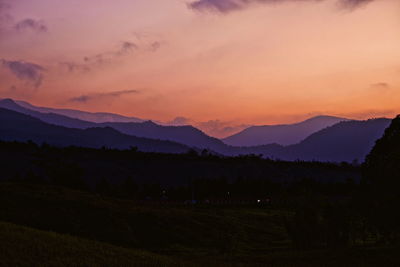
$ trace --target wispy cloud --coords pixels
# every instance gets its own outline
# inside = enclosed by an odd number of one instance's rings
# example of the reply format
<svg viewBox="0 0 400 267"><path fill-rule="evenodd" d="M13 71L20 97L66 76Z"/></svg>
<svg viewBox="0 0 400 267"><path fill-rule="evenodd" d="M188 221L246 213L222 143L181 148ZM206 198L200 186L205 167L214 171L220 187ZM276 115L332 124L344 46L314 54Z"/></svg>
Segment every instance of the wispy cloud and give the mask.
<svg viewBox="0 0 400 267"><path fill-rule="evenodd" d="M30 18L26 18L18 22L14 25L14 28L15 30L20 32L25 31L31 31L39 33L47 32L48 30L48 28L43 21L38 20Z"/></svg>
<svg viewBox="0 0 400 267"><path fill-rule="evenodd" d="M371 87L377 89L386 89L390 88L390 85L388 83L384 82L379 82L371 84Z"/></svg>
<svg viewBox="0 0 400 267"><path fill-rule="evenodd" d="M30 32L37 33L43 33L48 32L48 27L43 20L27 17L16 21L12 14L13 2L12 0L0 0L0 31L2 34L9 33L7 34L20 33Z"/></svg>
<svg viewBox="0 0 400 267"><path fill-rule="evenodd" d="M132 94L136 94L140 92L141 91L135 90L121 90L119 91L105 92L88 94L75 97L69 99L68 102L85 103L95 100L106 98L114 98L119 97L123 95Z"/></svg>
<svg viewBox="0 0 400 267"><path fill-rule="evenodd" d="M124 56L128 55L132 53L139 48L137 44L133 42L129 41L124 41L119 44L119 46L114 50L83 57L82 61L74 62L70 61L66 62L59 62L60 66L64 67L68 72L77 72L75 71L83 72L87 72L96 66L101 65L112 62L118 58Z"/></svg>
<svg viewBox="0 0 400 267"><path fill-rule="evenodd" d="M277 4L287 2L319 2L324 0L197 0L188 4L188 7L191 9L202 12L204 11L222 13L229 13L233 11L240 10L244 9L251 5L256 4ZM338 0L339 5L343 8L347 9L352 10L375 0Z"/></svg>
<svg viewBox="0 0 400 267"><path fill-rule="evenodd" d="M156 51L161 47L161 42L157 41L153 42L149 45L151 51L155 52Z"/></svg>
<svg viewBox="0 0 400 267"><path fill-rule="evenodd" d="M209 135L220 138L223 138L239 132L244 129L250 126L251 125L241 124L237 124L236 122L232 121L210 120L209 121L196 123L195 126L203 131Z"/></svg>
<svg viewBox="0 0 400 267"><path fill-rule="evenodd" d="M136 53L145 52L154 52L158 50L163 44L159 41L153 41L148 43L143 41L144 38L140 35L134 34L137 40L135 41L128 40L120 42L113 50L108 51L88 56L83 57L81 61L76 61L60 62L59 65L69 72L87 72L97 67L98 66L108 64L126 56L132 55Z"/></svg>
<svg viewBox="0 0 400 267"><path fill-rule="evenodd" d="M223 138L239 132L251 125L245 124L239 124L235 121L231 121L211 120L203 122L198 122L188 118L184 117L178 117L168 122L164 123L165 125L178 126L191 125L199 129L209 135L215 137L219 138Z"/></svg>
<svg viewBox="0 0 400 267"><path fill-rule="evenodd" d="M3 59L0 59L0 65L5 68L9 70L14 76L21 80L26 81L31 84L36 88L37 88L41 85L43 78L43 73L45 70L45 68L37 64L32 63L23 61L11 61Z"/></svg>
<svg viewBox="0 0 400 267"><path fill-rule="evenodd" d="M4 0L0 0L0 32L4 30L8 25L8 24L12 22L13 18L11 14L9 13L11 6L9 2Z"/></svg>
<svg viewBox="0 0 400 267"><path fill-rule="evenodd" d="M375 0L339 0L338 2L341 7L346 9L353 10L369 3Z"/></svg>

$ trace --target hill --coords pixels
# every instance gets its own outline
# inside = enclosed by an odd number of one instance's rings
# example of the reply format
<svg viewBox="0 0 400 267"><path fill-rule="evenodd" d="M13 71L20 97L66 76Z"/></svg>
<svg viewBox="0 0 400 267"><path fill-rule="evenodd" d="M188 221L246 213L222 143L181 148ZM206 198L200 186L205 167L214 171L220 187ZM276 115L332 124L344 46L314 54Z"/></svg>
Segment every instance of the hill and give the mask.
<svg viewBox="0 0 400 267"><path fill-rule="evenodd" d="M42 131L42 137L29 138L36 133L33 128L19 126L25 133L24 137L16 140L22 141L31 139L40 142L46 142L56 145L77 145L91 147L107 146L117 148L127 148L134 145L145 151L168 152L184 152L190 147L195 147L201 149L207 149L218 154L229 156L252 154L262 155L266 157L288 160L311 160L340 162L344 161L351 162L355 160L362 162L373 146L376 140L382 136L385 129L390 123L390 119L373 119L365 121L343 121L313 133L298 144L285 146L277 144L238 147L227 145L215 138L210 137L192 126L161 126L150 121L139 123L122 123L116 122L96 123L84 121L52 113L42 113L26 109L18 105L13 100L1 100L0 106L9 109L29 115L47 123L72 128L64 133L85 134L80 138L67 138L61 135L57 137L48 135ZM12 135L3 140L14 140ZM332 122L341 118L330 118ZM323 117L317 120L327 121ZM59 135L65 131L58 131ZM315 122L313 125L322 125ZM173 143L175 148L170 147ZM179 150L176 146L180 146Z"/></svg>
<svg viewBox="0 0 400 267"><path fill-rule="evenodd" d="M298 144L264 149L263 154L264 156L272 158L292 161L293 160L301 160L310 161L314 160L321 161L340 162L344 161L349 162L362 162L373 147L375 143L383 134L385 130L390 124L391 120L384 118L379 119L372 119L364 121L350 121L342 122L326 128L313 134Z"/></svg>
<svg viewBox="0 0 400 267"><path fill-rule="evenodd" d="M346 121L348 119L329 116L317 116L299 123L282 125L275 125L253 126L231 136L222 139L224 143L234 146L257 146L274 143L282 145L289 145L298 143L313 133L342 121Z"/></svg>
<svg viewBox="0 0 400 267"><path fill-rule="evenodd" d="M72 145L96 148L106 147L122 149L128 149L131 147L136 147L140 150L145 151L177 153L184 153L190 149L186 146L172 142L148 139L125 135L109 127L103 128L73 129L46 123L40 120L27 115L6 109L0 107L0 140L7 141L26 141L30 140L39 143L46 143L59 146L68 146Z"/></svg>
<svg viewBox="0 0 400 267"><path fill-rule="evenodd" d="M219 157L212 155L197 155L193 153L177 154L151 153L132 150L90 149L92 148L39 146L31 143L18 143L0 142L0 161L3 165L0 179L10 179L15 177L26 178L33 180L39 178L43 180L58 181L63 184L81 179L92 188L105 178L109 183L121 185L130 177L136 184L160 184L164 189L179 186L190 186L194 180L203 179L219 181L226 185L216 191L211 193L226 194L227 183L243 179L266 181L273 181L279 183L289 183L307 178L325 183L345 182L349 177L356 181L360 178L359 168L351 166L344 167L337 164L313 162L282 162L248 156L238 157ZM191 194L185 191L179 196L185 200L190 198ZM268 188L268 182L258 189L268 192L274 188ZM160 196L161 188L151 193ZM236 190L250 190L240 187Z"/></svg>
<svg viewBox="0 0 400 267"><path fill-rule="evenodd" d="M62 115L81 120L93 122L97 123L108 122L143 122L144 120L139 118L133 117L129 117L117 114L104 112L89 112L71 109L61 109L35 106L27 102L23 101L15 101L18 105L27 109L43 113L52 113Z"/></svg>
<svg viewBox="0 0 400 267"><path fill-rule="evenodd" d="M10 99L0 100L0 107L8 109L28 115L39 119L47 123L72 128L85 129L99 127L110 127L117 130L122 133L138 137L176 142L187 146L205 149L209 149L219 153L228 153L228 147L221 141L205 134L201 131L191 126L162 126L150 121L137 123L133 122L109 122L95 123L90 121L86 121L72 117L68 117L69 113L65 112L66 116L55 113L47 113L54 111L53 109L41 108L30 109L30 104L23 102L28 108L26 108L20 105L20 101L17 102Z"/></svg>

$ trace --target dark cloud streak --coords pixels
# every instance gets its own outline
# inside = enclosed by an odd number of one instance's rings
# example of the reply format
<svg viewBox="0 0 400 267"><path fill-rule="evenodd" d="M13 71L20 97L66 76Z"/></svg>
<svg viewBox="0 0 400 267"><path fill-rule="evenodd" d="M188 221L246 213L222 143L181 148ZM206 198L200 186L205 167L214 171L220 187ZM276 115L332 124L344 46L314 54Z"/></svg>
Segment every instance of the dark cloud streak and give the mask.
<svg viewBox="0 0 400 267"><path fill-rule="evenodd" d="M137 90L119 90L121 91L117 91L102 93L96 93L78 96L79 97L74 97L69 99L68 102L85 103L95 100L105 98L113 98L118 97L123 95L132 94L136 94L140 92Z"/></svg>
<svg viewBox="0 0 400 267"><path fill-rule="evenodd" d="M253 4L278 4L288 2L319 2L325 0L196 0L196 1L189 3L188 6L191 9L202 12L206 11L210 12L223 13L221 14L229 13L233 11L240 10L244 9ZM340 7L350 10L353 10L375 0L338 0Z"/></svg>
<svg viewBox="0 0 400 267"><path fill-rule="evenodd" d="M6 68L15 76L19 79L30 83L36 88L40 87L41 84L43 79L43 73L46 69L37 64L32 63L23 61L9 61L4 59L0 59L0 65Z"/></svg>
<svg viewBox="0 0 400 267"><path fill-rule="evenodd" d="M9 11L11 7L11 6L7 1L1 0L0 1L0 32L4 30L11 21L12 23L13 18Z"/></svg>
<svg viewBox="0 0 400 267"><path fill-rule="evenodd" d="M387 89L391 87L390 86L388 83L384 82L377 82L379 83L375 83L371 85L372 87L377 88Z"/></svg>
<svg viewBox="0 0 400 267"><path fill-rule="evenodd" d="M27 18L18 22L14 25L14 28L15 30L20 32L29 30L35 32L39 33L43 33L48 31L48 28L43 21L37 20L31 18Z"/></svg>
<svg viewBox="0 0 400 267"><path fill-rule="evenodd" d="M157 41L145 45L141 45L131 41L123 41L113 50L101 53L95 55L87 56L83 57L82 61L70 62L72 61L64 62L59 62L59 65L69 72L76 72L76 71L84 73L89 71L95 68L95 67L116 61L119 58L133 54L136 52L140 52L141 50L154 52L161 48L161 42Z"/></svg>
<svg viewBox="0 0 400 267"><path fill-rule="evenodd" d="M12 9L12 0L0 0L0 31L5 32L13 33L14 32L26 32L28 31L37 33L41 33L48 32L48 28L44 21L32 18L26 18L16 21L11 13Z"/></svg>

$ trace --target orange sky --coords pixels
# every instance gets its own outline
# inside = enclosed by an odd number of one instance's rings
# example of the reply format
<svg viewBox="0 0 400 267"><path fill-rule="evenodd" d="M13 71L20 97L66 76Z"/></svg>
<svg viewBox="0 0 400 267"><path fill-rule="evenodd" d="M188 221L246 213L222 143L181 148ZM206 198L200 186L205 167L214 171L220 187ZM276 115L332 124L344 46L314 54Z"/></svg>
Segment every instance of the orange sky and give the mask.
<svg viewBox="0 0 400 267"><path fill-rule="evenodd" d="M196 121L204 121L218 119L236 124L263 124L293 122L315 115L324 114L361 118L395 115L400 112L400 0L377 0L353 9L339 7L338 1L286 1L280 4L256 3L231 12L201 11L188 8L189 0L86 0L12 0L0 0L0 97L11 97L44 106L77 108L92 111L105 111L164 121L183 116Z"/></svg>

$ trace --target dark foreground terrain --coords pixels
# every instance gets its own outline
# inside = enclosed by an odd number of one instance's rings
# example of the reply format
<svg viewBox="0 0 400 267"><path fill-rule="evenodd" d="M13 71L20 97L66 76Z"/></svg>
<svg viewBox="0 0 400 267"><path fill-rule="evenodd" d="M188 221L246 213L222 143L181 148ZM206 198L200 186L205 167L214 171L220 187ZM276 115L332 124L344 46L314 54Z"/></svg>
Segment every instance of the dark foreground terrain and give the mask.
<svg viewBox="0 0 400 267"><path fill-rule="evenodd" d="M135 150L88 149L75 147L59 148L31 143L0 142L0 159L3 167L0 177L0 266L400 266L400 117L396 117L361 165L339 164L312 162L290 162L266 160L254 155L233 158L219 157L206 152L199 154L195 151L178 155L139 152Z"/></svg>
<svg viewBox="0 0 400 267"><path fill-rule="evenodd" d="M4 183L0 184L0 236L1 266L198 266L382 266L399 266L400 260L395 246L375 246L372 238L363 244L359 239L354 246L329 249L325 247L317 247L310 249L295 249L285 227L285 221L294 216L293 212L265 206L218 207L210 205L184 206L140 205L134 201L108 198L95 194L58 187L27 184Z"/></svg>

